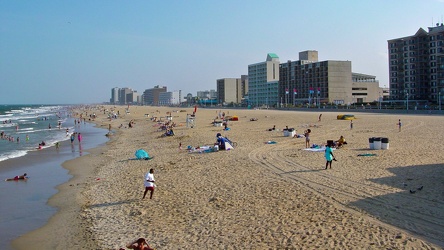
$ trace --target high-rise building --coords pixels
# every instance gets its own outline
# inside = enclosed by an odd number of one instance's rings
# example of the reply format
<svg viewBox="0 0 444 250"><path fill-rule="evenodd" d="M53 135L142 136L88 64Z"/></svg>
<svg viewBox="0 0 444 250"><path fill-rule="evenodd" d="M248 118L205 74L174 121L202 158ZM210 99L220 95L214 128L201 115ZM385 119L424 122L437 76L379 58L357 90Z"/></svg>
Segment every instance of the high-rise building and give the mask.
<svg viewBox="0 0 444 250"><path fill-rule="evenodd" d="M165 86L161 87L158 85L156 86L153 87L155 88L148 89L144 91L143 95L143 99L144 105L159 105L159 97L160 93L165 92L167 92L167 87Z"/></svg>
<svg viewBox="0 0 444 250"><path fill-rule="evenodd" d="M111 93L110 104L119 104L119 88L117 87L111 89Z"/></svg>
<svg viewBox="0 0 444 250"><path fill-rule="evenodd" d="M241 78L225 78L221 79L217 79L217 93L218 95L217 100L218 104L228 104L232 103L237 104L241 103L242 99L242 89Z"/></svg>
<svg viewBox="0 0 444 250"><path fill-rule="evenodd" d="M181 92L179 89L178 91L166 92L160 92L159 95L159 105L161 106L180 105L181 103Z"/></svg>
<svg viewBox="0 0 444 250"><path fill-rule="evenodd" d="M126 88L120 88L119 91L119 104L123 105L128 104L127 98L129 93L130 94L134 91L130 88L124 87ZM133 100L129 101L132 102L132 101Z"/></svg>
<svg viewBox="0 0 444 250"><path fill-rule="evenodd" d="M388 40L389 69L390 91L390 100L397 100L426 101L434 103L438 103L438 98L442 98L442 94L444 94L444 24L436 24L436 27L429 27L428 32L421 28L413 35L395 39Z"/></svg>
<svg viewBox="0 0 444 250"><path fill-rule="evenodd" d="M243 99L248 93L248 75L241 75L241 95Z"/></svg>
<svg viewBox="0 0 444 250"><path fill-rule="evenodd" d="M318 61L318 51L311 50L300 52L298 61L289 61L280 65L279 88L279 95L283 106L291 104L293 105L303 103L303 104L318 105L322 103L349 104L353 102L351 61Z"/></svg>
<svg viewBox="0 0 444 250"><path fill-rule="evenodd" d="M136 92L138 91L131 91L130 93L126 94L126 104L137 104L139 99L140 99L140 95Z"/></svg>
<svg viewBox="0 0 444 250"><path fill-rule="evenodd" d="M306 104L318 106L324 103L331 103L343 105L347 105L355 103L368 103L380 101L384 94L384 90L379 87L379 82L375 76L357 73L352 73L351 61L336 61L332 60L322 61L318 61L318 52L314 50L299 52L299 61L289 61L280 65L279 95L284 106L289 105Z"/></svg>
<svg viewBox="0 0 444 250"><path fill-rule="evenodd" d="M266 61L254 64L248 65L248 91L249 105L256 106L277 106L279 102L278 89L279 75L279 57L273 53L268 53L267 56Z"/></svg>

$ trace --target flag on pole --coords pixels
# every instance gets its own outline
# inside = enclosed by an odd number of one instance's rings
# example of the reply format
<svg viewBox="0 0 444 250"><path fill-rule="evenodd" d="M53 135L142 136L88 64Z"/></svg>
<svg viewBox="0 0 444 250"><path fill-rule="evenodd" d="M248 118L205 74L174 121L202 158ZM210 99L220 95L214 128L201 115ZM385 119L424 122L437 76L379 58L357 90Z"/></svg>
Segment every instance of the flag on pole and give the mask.
<svg viewBox="0 0 444 250"><path fill-rule="evenodd" d="M289 92L288 87L287 89L286 87L285 94L287 94L288 96Z"/></svg>
<svg viewBox="0 0 444 250"><path fill-rule="evenodd" d="M318 87L317 93L319 96L320 92L320 88Z"/></svg>
<svg viewBox="0 0 444 250"><path fill-rule="evenodd" d="M309 94L313 94L314 92L313 87L310 87L309 92Z"/></svg>
<svg viewBox="0 0 444 250"><path fill-rule="evenodd" d="M294 95L298 94L297 93L297 92L296 88L293 89Z"/></svg>

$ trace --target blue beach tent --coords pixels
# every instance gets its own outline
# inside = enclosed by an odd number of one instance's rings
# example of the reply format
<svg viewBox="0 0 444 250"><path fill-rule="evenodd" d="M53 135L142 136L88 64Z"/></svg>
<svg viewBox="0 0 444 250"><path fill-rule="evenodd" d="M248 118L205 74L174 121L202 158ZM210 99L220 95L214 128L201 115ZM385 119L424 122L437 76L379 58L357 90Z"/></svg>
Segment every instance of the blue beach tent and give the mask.
<svg viewBox="0 0 444 250"><path fill-rule="evenodd" d="M136 158L139 159L145 159L149 158L149 154L144 150L142 149L140 149L136 151L135 154Z"/></svg>

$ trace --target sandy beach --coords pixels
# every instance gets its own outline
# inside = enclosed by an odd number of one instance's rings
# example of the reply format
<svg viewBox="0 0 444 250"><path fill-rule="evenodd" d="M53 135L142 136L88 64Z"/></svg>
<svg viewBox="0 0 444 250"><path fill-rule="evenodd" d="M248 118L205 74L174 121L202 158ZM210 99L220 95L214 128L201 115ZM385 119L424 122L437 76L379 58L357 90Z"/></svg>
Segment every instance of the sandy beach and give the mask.
<svg viewBox="0 0 444 250"><path fill-rule="evenodd" d="M350 129L350 121L336 119L343 112L322 112L297 112L276 110L223 110L228 116L238 116L238 121L229 121L230 131L211 125L220 109L198 109L194 128L186 128L186 115L193 112L193 108L131 107L130 114L125 114L123 105L117 108L122 116L110 122L100 109L94 111L99 115L95 122L106 129L111 123L113 134L106 146L90 150L88 155L64 163L63 165L75 177L58 187L59 191L48 203L60 210L44 227L18 238L12 243L15 249L28 249L31 243L34 249L123 249L128 242L140 237L146 238L150 245L156 249L440 249L444 247L444 163L440 150L444 140L443 116L354 113L353 129ZM305 150L305 138L283 137L282 128L295 128L297 135L311 128L311 143L326 145L327 140L337 140L342 134L349 144L332 152L338 160L326 171L324 153ZM205 153L190 153L186 148L213 145L218 132L238 143L234 150ZM151 167L155 170L156 187L153 199L143 199L143 179ZM174 129L175 136L162 137L159 122L153 122L152 117L162 117L164 121L168 111L177 125ZM369 150L369 137L389 137L389 150ZM145 149L153 160L134 160L136 149ZM400 132L397 124L400 118L403 125ZM128 122L134 121L134 127L128 128ZM322 112L322 120L318 121L318 116ZM275 125L277 130L267 131Z"/></svg>

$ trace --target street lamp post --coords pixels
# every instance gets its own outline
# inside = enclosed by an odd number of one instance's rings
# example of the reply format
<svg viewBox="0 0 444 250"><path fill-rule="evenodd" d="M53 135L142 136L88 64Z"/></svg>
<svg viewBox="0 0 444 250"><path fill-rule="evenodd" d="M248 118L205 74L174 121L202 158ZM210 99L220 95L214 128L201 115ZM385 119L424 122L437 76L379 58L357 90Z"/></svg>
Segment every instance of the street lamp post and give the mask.
<svg viewBox="0 0 444 250"><path fill-rule="evenodd" d="M382 99L380 91L379 93L379 97L378 95L379 101L379 109L383 109L381 107L382 102L381 104Z"/></svg>
<svg viewBox="0 0 444 250"><path fill-rule="evenodd" d="M441 99L440 94L441 96L441 91L438 92L438 97L439 109L441 112Z"/></svg>
<svg viewBox="0 0 444 250"><path fill-rule="evenodd" d="M409 107L409 95L408 90L406 90L406 94L407 98L406 109L408 113Z"/></svg>

